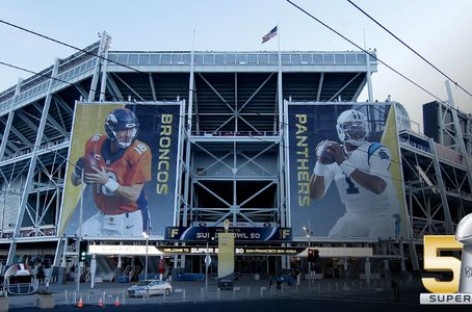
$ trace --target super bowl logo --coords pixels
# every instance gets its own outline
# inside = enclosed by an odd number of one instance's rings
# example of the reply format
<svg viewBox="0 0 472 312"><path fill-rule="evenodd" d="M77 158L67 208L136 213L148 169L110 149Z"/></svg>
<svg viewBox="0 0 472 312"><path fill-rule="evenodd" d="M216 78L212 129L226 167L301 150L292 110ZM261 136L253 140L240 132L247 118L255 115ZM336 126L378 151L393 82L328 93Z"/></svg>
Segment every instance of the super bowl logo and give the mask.
<svg viewBox="0 0 472 312"><path fill-rule="evenodd" d="M452 273L452 279L448 280L440 280L430 277L423 277L422 282L424 286L430 293L424 293L420 294L420 304L472 304L472 213L463 218L457 226L456 235L428 235L424 236L424 271L429 272L443 273L447 272ZM461 260L451 255L454 252L459 252L462 250ZM449 255L444 255L447 251Z"/></svg>
<svg viewBox="0 0 472 312"><path fill-rule="evenodd" d="M464 271L465 271L465 274L467 278L471 278L472 276L472 267L467 266Z"/></svg>

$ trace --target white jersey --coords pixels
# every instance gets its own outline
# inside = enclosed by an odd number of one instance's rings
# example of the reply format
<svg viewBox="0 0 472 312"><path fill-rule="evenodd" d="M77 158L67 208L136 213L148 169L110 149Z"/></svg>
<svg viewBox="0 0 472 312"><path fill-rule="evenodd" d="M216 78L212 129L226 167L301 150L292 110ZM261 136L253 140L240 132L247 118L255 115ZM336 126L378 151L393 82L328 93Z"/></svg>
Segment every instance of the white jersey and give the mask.
<svg viewBox="0 0 472 312"><path fill-rule="evenodd" d="M334 178L341 200L345 206L347 213L352 213L368 215L380 215L391 216L399 213L399 202L390 171L391 154L388 148L379 143L367 142L360 146L348 156L349 162L357 169L369 174L376 175L383 179L388 185L381 194L376 194L364 188L344 173L339 166L335 163L328 165L328 169L324 179L325 180L325 193Z"/></svg>

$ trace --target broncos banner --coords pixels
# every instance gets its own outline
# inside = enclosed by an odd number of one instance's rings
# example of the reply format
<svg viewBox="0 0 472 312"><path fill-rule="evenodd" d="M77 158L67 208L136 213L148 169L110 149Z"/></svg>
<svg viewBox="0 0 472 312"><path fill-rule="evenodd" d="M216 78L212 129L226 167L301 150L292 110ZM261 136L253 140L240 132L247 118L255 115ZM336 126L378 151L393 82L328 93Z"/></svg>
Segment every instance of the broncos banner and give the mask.
<svg viewBox="0 0 472 312"><path fill-rule="evenodd" d="M165 226L173 225L178 189L177 178L178 162L180 158L182 110L183 106L181 102L169 103L77 103L75 110L62 207L60 217L59 234L79 234L83 236L142 236L143 232L164 236Z"/></svg>
<svg viewBox="0 0 472 312"><path fill-rule="evenodd" d="M306 240L306 236L327 237L362 238L372 240L394 238L403 234L402 225L404 218L405 201L403 192L398 140L395 124L395 112L393 103L296 103L286 102L285 118L288 151L287 164L287 177L290 215L294 238Z"/></svg>

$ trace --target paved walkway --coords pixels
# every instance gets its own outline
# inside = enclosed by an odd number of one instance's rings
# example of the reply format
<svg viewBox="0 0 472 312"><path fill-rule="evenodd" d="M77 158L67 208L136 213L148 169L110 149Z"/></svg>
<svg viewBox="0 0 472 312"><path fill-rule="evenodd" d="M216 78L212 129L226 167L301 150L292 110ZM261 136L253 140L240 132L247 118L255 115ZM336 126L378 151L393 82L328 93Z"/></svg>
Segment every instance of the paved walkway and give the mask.
<svg viewBox="0 0 472 312"><path fill-rule="evenodd" d="M208 285L204 282L172 282L174 290L171 295L146 298L129 298L126 294L127 288L136 283L112 283L108 282L96 283L93 289L87 283L81 283L79 292L75 283L71 282L63 284L53 284L49 287L55 298L56 306L66 305L75 306L80 297L85 306L98 306L100 299L105 306L116 305L147 304L152 303L157 304L228 300L251 300L273 298L306 298L310 297L331 298L352 296L354 300L357 294L374 294L378 297L390 300L390 283L386 280L371 280L369 284L364 280L341 280L337 279L313 280L311 284L305 279L299 286L287 286L278 288L275 284L271 286L267 280L242 280L237 282L233 290L218 290L216 280L209 280ZM36 303L36 295L9 296L10 308L15 310L24 307L34 307ZM419 289L417 283L411 281L409 285L405 285L404 290ZM411 300L420 300L415 294Z"/></svg>

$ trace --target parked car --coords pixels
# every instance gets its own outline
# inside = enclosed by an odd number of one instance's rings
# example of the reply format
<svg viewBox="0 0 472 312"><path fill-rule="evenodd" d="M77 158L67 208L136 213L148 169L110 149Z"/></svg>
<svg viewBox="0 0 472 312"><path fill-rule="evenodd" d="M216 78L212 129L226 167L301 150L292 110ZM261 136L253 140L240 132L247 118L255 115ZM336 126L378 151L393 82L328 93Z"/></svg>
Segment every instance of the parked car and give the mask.
<svg viewBox="0 0 472 312"><path fill-rule="evenodd" d="M218 288L222 290L233 290L234 284L233 280L229 279L219 279L218 282Z"/></svg>
<svg viewBox="0 0 472 312"><path fill-rule="evenodd" d="M167 295L171 294L172 290L172 286L170 282L166 281L154 280L146 280L138 283L128 288L127 292L130 297L141 297L146 296L163 295Z"/></svg>

